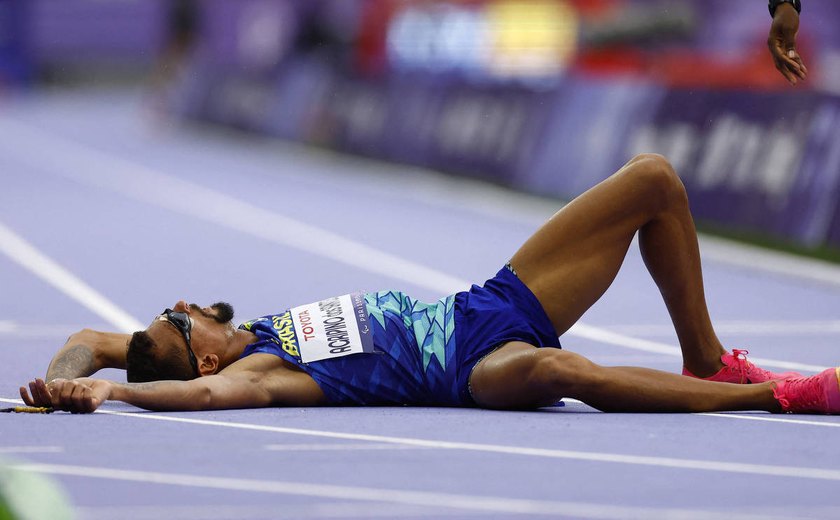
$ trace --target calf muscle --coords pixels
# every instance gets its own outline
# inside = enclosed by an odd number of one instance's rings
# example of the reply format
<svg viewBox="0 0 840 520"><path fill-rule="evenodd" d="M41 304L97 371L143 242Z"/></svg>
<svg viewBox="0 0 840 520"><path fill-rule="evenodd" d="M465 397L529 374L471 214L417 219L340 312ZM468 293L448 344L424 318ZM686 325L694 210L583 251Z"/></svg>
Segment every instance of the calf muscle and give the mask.
<svg viewBox="0 0 840 520"><path fill-rule="evenodd" d="M533 408L552 404L564 397L575 398L600 410L610 412L696 412L738 410L760 410L779 412L779 403L773 396L773 384L740 385L710 382L652 369L631 367L602 367L575 353L554 348L537 348L524 342L510 342L489 355L476 366L470 380L473 397L480 407L507 409Z"/></svg>

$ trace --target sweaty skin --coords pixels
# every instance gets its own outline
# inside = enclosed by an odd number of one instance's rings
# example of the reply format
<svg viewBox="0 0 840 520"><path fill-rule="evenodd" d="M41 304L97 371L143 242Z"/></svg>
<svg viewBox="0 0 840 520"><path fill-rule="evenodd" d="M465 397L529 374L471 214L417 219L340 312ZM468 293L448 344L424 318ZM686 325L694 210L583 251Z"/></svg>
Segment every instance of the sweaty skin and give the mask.
<svg viewBox="0 0 840 520"><path fill-rule="evenodd" d="M540 302L559 335L566 331L611 285L637 232L643 260L663 297L679 339L684 365L691 373L704 377L722 368L721 355L725 352L712 327L705 299L698 246L685 189L669 163L660 155L642 154L559 211L522 246L511 259L511 265ZM532 408L571 396L604 411L679 412L742 410L780 411L772 382L747 385L711 382L645 368L623 367L602 367L572 352L514 341L500 347L474 367L470 381L476 404L488 408ZM189 314L193 324L192 343L202 377L190 381L126 384L90 379L35 381L20 389L22 398L29 406L52 406L57 409L89 413L110 398L152 410L199 410L275 406L311 406L327 404L323 393L313 379L272 354L255 354L239 359L244 348L253 338L243 329L230 336L231 323L220 324L182 302L177 302L175 310ZM184 340L172 324L156 318L147 330L158 341L182 342L178 347L185 350Z"/></svg>
<svg viewBox="0 0 840 520"><path fill-rule="evenodd" d="M94 331L89 329L85 329L72 335L64 346L53 359L46 374L46 380L51 381L55 379L70 379L89 376L104 368L125 368L125 351L130 335ZM776 7L768 37L767 44L777 70L793 86L806 79L808 71L796 47L796 39L799 27L799 15L792 5L784 3Z"/></svg>
<svg viewBox="0 0 840 520"><path fill-rule="evenodd" d="M87 378L68 380L58 379L47 383L39 378L29 384L30 397L23 386L20 391L24 401L78 413L91 413L107 400L118 400L146 409L158 411L183 411L280 406L316 406L326 404L323 393L311 377L300 371L290 369L284 360L269 354L255 354L234 363L218 374L201 377L188 381L162 381L143 383L123 383Z"/></svg>

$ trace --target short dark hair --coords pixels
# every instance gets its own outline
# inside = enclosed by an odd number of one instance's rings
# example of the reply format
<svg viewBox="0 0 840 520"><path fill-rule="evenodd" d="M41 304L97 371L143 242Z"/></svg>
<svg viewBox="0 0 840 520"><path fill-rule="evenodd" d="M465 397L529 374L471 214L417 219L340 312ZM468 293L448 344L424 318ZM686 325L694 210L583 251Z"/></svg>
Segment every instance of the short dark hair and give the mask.
<svg viewBox="0 0 840 520"><path fill-rule="evenodd" d="M190 380L196 377L194 372L188 361L185 353L169 346L163 346L154 341L145 330L133 333L129 342L126 357L126 369L128 382L145 382L163 380Z"/></svg>

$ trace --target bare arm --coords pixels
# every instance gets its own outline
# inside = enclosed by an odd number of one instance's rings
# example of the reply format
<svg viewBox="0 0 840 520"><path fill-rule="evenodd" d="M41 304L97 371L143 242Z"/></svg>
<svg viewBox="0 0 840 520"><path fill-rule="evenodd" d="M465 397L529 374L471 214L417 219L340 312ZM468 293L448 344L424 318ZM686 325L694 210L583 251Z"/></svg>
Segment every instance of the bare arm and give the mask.
<svg viewBox="0 0 840 520"><path fill-rule="evenodd" d="M260 375L252 373L238 373L233 376L217 374L188 381L159 381L144 383L110 383L109 399L122 401L146 409L158 411L196 411L201 410L266 407L275 404L269 392L260 385Z"/></svg>
<svg viewBox="0 0 840 520"><path fill-rule="evenodd" d="M57 378L70 379L89 376L104 368L114 368L125 369L127 344L131 336L127 334L104 332L89 329L85 329L71 335L65 344L54 356L49 366L46 376L47 382Z"/></svg>
<svg viewBox="0 0 840 520"><path fill-rule="evenodd" d="M267 354L256 354L237 362L218 374L199 378L189 381L161 381L146 383L120 383L86 378L51 381L48 385L39 379L29 384L30 396L25 387L20 388L22 398L29 406L51 406L57 409L85 413L92 412L108 399L118 400L146 409L160 411L183 411L281 406L312 406L324 404L324 395L313 379L304 373L286 368L278 357Z"/></svg>

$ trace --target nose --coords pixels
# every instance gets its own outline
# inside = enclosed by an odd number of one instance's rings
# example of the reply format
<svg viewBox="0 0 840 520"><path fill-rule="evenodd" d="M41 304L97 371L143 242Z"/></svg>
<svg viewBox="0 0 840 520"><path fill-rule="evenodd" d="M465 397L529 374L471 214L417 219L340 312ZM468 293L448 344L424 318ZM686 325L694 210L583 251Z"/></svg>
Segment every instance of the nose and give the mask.
<svg viewBox="0 0 840 520"><path fill-rule="evenodd" d="M183 312L189 314L190 310L189 306L184 300L180 300L174 305L173 310L177 312Z"/></svg>

